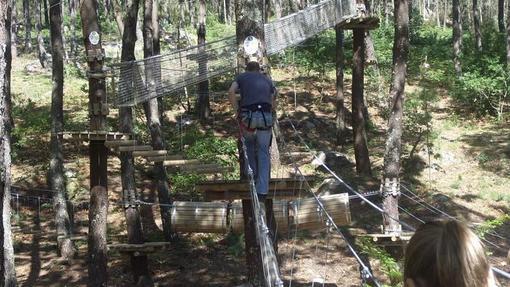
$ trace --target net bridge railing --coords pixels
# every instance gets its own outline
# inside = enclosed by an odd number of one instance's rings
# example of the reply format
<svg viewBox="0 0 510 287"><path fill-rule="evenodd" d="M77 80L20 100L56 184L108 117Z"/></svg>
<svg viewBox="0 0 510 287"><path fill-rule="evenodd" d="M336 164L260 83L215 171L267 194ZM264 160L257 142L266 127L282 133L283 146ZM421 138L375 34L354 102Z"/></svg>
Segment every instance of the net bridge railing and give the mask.
<svg viewBox="0 0 510 287"><path fill-rule="evenodd" d="M134 61L124 62L112 65L111 69L115 91L109 101L118 107L127 106L133 106L153 99L171 94L187 86L193 85L227 73L236 69L238 47L235 36L232 36L203 44L182 49L165 54ZM325 0L299 11L264 25L267 54L271 55L298 44L311 37L349 18L357 16L357 11L353 0Z"/></svg>

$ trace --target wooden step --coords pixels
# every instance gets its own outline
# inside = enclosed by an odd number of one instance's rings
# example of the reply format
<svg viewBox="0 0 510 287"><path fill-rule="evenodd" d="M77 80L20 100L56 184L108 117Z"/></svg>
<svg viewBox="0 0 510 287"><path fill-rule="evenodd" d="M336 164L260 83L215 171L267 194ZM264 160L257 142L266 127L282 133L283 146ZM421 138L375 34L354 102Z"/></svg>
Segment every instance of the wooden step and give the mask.
<svg viewBox="0 0 510 287"><path fill-rule="evenodd" d="M104 144L106 147L113 148L121 146L135 146L137 142L135 141L137 140L108 140L110 141L105 141Z"/></svg>
<svg viewBox="0 0 510 287"><path fill-rule="evenodd" d="M143 151L148 151L152 150L152 146L148 145L140 145L136 146L119 146L118 149L119 152L126 152Z"/></svg>
<svg viewBox="0 0 510 287"><path fill-rule="evenodd" d="M191 159L187 160L167 160L163 161L163 165L165 166L174 167L181 166L185 165L196 164L200 163L200 160L194 159Z"/></svg>
<svg viewBox="0 0 510 287"><path fill-rule="evenodd" d="M215 166L217 167L202 168L200 169L185 170L181 171L185 173L206 174L210 174L225 173L234 171L234 168L230 167L220 166Z"/></svg>
<svg viewBox="0 0 510 287"><path fill-rule="evenodd" d="M161 156L148 156L146 159L151 162L160 162L169 161L182 160L185 158L181 155L163 155Z"/></svg>
<svg viewBox="0 0 510 287"><path fill-rule="evenodd" d="M133 152L133 156L151 157L167 155L168 151L166 150L154 150L150 151L137 151Z"/></svg>
<svg viewBox="0 0 510 287"><path fill-rule="evenodd" d="M121 252L133 252L146 253L160 251L165 248L167 248L171 246L171 242L145 242L147 243L139 244L128 244L124 243L112 244L108 244L108 250L115 250Z"/></svg>

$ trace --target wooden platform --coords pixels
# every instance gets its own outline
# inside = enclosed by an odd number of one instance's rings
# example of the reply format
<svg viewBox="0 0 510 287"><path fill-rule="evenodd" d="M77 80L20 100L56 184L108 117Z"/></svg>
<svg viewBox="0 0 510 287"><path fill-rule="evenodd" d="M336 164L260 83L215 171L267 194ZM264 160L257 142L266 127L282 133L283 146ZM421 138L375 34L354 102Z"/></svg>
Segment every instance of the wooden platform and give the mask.
<svg viewBox="0 0 510 287"><path fill-rule="evenodd" d="M410 232L403 232L399 234L363 234L358 236L362 237L366 237L372 239L373 242L379 245L388 246L398 246L405 245L407 244L414 233Z"/></svg>
<svg viewBox="0 0 510 287"><path fill-rule="evenodd" d="M100 140L106 140L104 141L131 139L131 134L122 133L118 132L94 131L84 131L80 132L62 132L58 134L65 140L77 140L81 141Z"/></svg>
<svg viewBox="0 0 510 287"><path fill-rule="evenodd" d="M171 243L169 242L145 242L147 243L139 244L129 244L125 243L113 244L108 244L108 250L115 250L121 252L131 252L148 253L152 252L161 251L162 249L170 247Z"/></svg>
<svg viewBox="0 0 510 287"><path fill-rule="evenodd" d="M350 29L365 29L369 30L378 28L379 26L380 19L378 17L374 16L359 16L357 17L349 18L339 23L339 26L343 29L349 30Z"/></svg>
<svg viewBox="0 0 510 287"><path fill-rule="evenodd" d="M203 193L206 200L223 200L246 199L250 199L249 181L229 180L217 181L205 182L195 186L196 190ZM298 196L300 192L304 195L307 191L304 188L304 184L299 180L287 178L270 179L268 198L293 198Z"/></svg>

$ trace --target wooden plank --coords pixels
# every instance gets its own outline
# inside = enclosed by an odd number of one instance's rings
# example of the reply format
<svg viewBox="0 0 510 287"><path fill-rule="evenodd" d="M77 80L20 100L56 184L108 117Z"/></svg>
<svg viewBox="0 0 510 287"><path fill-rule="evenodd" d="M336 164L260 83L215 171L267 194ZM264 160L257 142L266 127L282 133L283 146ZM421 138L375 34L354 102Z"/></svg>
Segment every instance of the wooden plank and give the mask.
<svg viewBox="0 0 510 287"><path fill-rule="evenodd" d="M218 200L227 200L248 199L252 199L250 194L247 190L245 191L207 191L203 193L205 200L211 200L209 201ZM300 191L296 189L286 190L280 189L275 192L272 191L268 193L267 198L270 199L281 199L286 198L290 199L294 198L298 196Z"/></svg>
<svg viewBox="0 0 510 287"><path fill-rule="evenodd" d="M249 181L229 180L220 181L206 182L196 185L195 188L198 192L203 192L206 200L223 200L246 199L251 199L250 194ZM304 185L299 180L288 178L276 178L270 180L268 198L292 198L297 196L301 193L305 194ZM309 179L313 182L313 177Z"/></svg>
<svg viewBox="0 0 510 287"><path fill-rule="evenodd" d="M357 17L352 17L345 20L338 24L342 29L365 29L369 30L378 28L380 20L377 16L361 16Z"/></svg>
<svg viewBox="0 0 510 287"><path fill-rule="evenodd" d="M118 149L119 152L123 152L140 151L147 151L152 150L152 146L148 145L141 145L137 146L119 146Z"/></svg>
<svg viewBox="0 0 510 287"><path fill-rule="evenodd" d="M108 244L108 250L116 250L120 252L152 252L163 249L163 248L167 248L171 246L171 242L145 242L147 243L139 244L132 244L122 243L112 244Z"/></svg>
<svg viewBox="0 0 510 287"><path fill-rule="evenodd" d="M177 160L183 160L185 156L181 155L172 155L164 154L162 155L146 155L147 156L146 160L150 162L159 162ZM145 155L141 155L144 156L146 156ZM158 151L161 152L163 151ZM148 151L147 153L149 153Z"/></svg>
<svg viewBox="0 0 510 287"><path fill-rule="evenodd" d="M179 167L179 171L185 173L207 174L211 174L222 173L231 172L235 169L232 167L228 167L216 165L214 166L204 166L206 167L196 166L197 167L183 166Z"/></svg>
<svg viewBox="0 0 510 287"><path fill-rule="evenodd" d="M136 140L108 140L104 142L105 146L109 148L123 146L135 146L137 142Z"/></svg>
<svg viewBox="0 0 510 287"><path fill-rule="evenodd" d="M131 138L131 134L116 132L96 131L92 132L86 131L78 132L69 131L65 132L60 132L59 135L65 140L79 140L83 141L96 140L114 140L129 139Z"/></svg>
<svg viewBox="0 0 510 287"><path fill-rule="evenodd" d="M200 163L200 161L196 159L190 159L186 160L165 160L163 161L163 165L166 166L174 167L179 166L192 164L196 164Z"/></svg>

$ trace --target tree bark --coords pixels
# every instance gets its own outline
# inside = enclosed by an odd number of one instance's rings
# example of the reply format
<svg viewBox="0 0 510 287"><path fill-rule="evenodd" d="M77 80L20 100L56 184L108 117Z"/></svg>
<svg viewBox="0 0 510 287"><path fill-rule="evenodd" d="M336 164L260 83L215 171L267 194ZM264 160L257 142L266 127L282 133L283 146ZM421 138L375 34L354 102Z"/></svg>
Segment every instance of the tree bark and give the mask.
<svg viewBox="0 0 510 287"><path fill-rule="evenodd" d="M58 0L50 0L50 24L52 55L52 80L53 84L52 93L51 113L52 121L50 145L51 156L50 165L50 184L51 188L54 192L54 197L55 223L57 231L57 242L60 255L63 259L68 260L72 259L75 253L75 249L70 238L71 234L72 225L67 206L67 193L65 184L62 145L62 138L58 136L63 130L64 123L63 104L64 71L63 62L63 50L61 32L61 24L62 20L61 15L61 7Z"/></svg>
<svg viewBox="0 0 510 287"><path fill-rule="evenodd" d="M510 5L509 5L507 13L507 26L506 45L506 55L507 65L507 69L510 68Z"/></svg>
<svg viewBox="0 0 510 287"><path fill-rule="evenodd" d="M88 275L89 277L88 286L107 286L107 257L106 234L107 227L106 222L108 197L107 188L107 150L104 145L104 141L96 140L92 140L89 146L90 168L90 182L91 192L89 216L88 265ZM93 73L103 73L103 64L104 58L102 54L101 33L96 12L98 3L94 0L83 0L80 4L80 12L82 23L82 30L89 71ZM106 93L104 77L89 77L89 114L90 116L89 127L91 131L102 131L106 130L106 118L108 111L106 104Z"/></svg>
<svg viewBox="0 0 510 287"><path fill-rule="evenodd" d="M16 0L11 0L10 4L12 8L11 25L11 54L13 58L16 58L18 54L17 45L17 15Z"/></svg>
<svg viewBox="0 0 510 287"><path fill-rule="evenodd" d="M29 0L23 0L23 11L25 20L24 24L25 28L25 47L24 45L25 52L30 52L32 48L31 39L31 27L30 8L30 4Z"/></svg>
<svg viewBox="0 0 510 287"><path fill-rule="evenodd" d="M352 86L352 120L354 140L354 144L356 167L357 173L361 175L371 175L371 166L368 151L365 127L365 119L363 111L364 105L364 43L365 33L364 29L353 29L353 52L354 50L353 59Z"/></svg>
<svg viewBox="0 0 510 287"><path fill-rule="evenodd" d="M281 0L271 0L271 5L273 9L276 19L278 19L282 17L282 5Z"/></svg>
<svg viewBox="0 0 510 287"><path fill-rule="evenodd" d="M452 4L453 10L452 14L453 16L453 41L454 63L455 71L458 77L462 76L461 58L460 60L462 48L462 28L461 9L460 5L459 0L452 0Z"/></svg>
<svg viewBox="0 0 510 287"><path fill-rule="evenodd" d="M158 195L159 203L165 205L160 205L160 209L165 239L171 241L173 236L171 229L171 210L169 206L171 202L169 193L168 178L165 167L162 162L154 162L154 171L155 181L158 188ZM153 97L147 102L143 104L148 126L151 136L151 143L154 150L164 150L165 146L162 134L158 103L157 98ZM144 41L144 58L154 56L154 25L152 18L153 0L145 0L144 11L144 27L143 31ZM155 72L151 64L145 66L146 83L155 83ZM156 93L156 85L148 86L150 93Z"/></svg>
<svg viewBox="0 0 510 287"><path fill-rule="evenodd" d="M127 202L124 209L126 218L128 237L128 243L133 244L140 244L144 242L143 232L139 207L133 202L137 197L134 172L135 172L132 152L120 152L121 168L121 175L123 198L124 202ZM127 12L123 22L124 32L122 40L121 62L127 62L135 60L136 27L139 8L139 0L131 0L127 5ZM131 253L130 258L131 265L134 281L139 286L153 286L153 282L149 271L147 255L143 253L139 254ZM119 131L126 133L133 133L133 112L131 107L121 107L119 110ZM129 75L134 72L128 68L121 71L120 85L127 85L131 82Z"/></svg>
<svg viewBox="0 0 510 287"><path fill-rule="evenodd" d="M44 46L44 40L42 34L42 23L40 7L40 3L36 3L36 15L37 19L36 26L37 37L38 49L38 57L42 67L45 68L47 64L48 60L47 57L47 53Z"/></svg>
<svg viewBox="0 0 510 287"><path fill-rule="evenodd" d="M124 24L122 18L123 18L122 13L122 9L118 1L120 0L112 0L113 9L114 11L115 19L120 35L124 35Z"/></svg>
<svg viewBox="0 0 510 287"><path fill-rule="evenodd" d="M343 83L344 79L344 47L343 49L344 41L344 32L338 24L335 28L336 40L336 137L337 145L342 145L345 143L346 129L344 108L344 87Z"/></svg>
<svg viewBox="0 0 510 287"><path fill-rule="evenodd" d="M207 58L205 50L206 36L206 5L205 0L199 0L199 22L197 34L198 38L199 52L202 55L198 57L199 73L200 77L206 77L207 71ZM197 108L198 116L202 124L205 124L208 120L210 116L209 89L209 84L208 79L199 83L198 87Z"/></svg>
<svg viewBox="0 0 510 287"><path fill-rule="evenodd" d="M11 29L11 4L10 0L0 0L0 101L0 194L1 198L0 211L2 221L0 229L0 239L3 247L0 256L0 286L11 287L16 286L16 277L11 225L11 207L10 203L11 193L11 108L10 102L11 92L10 86L11 68L11 37L10 33Z"/></svg>
<svg viewBox="0 0 510 287"><path fill-rule="evenodd" d="M395 0L394 4L395 18L395 32L393 50L393 65L392 84L390 92L392 110L388 123L388 132L385 149L383 179L382 187L383 193L383 207L386 213L383 217L385 232L389 233L400 231L398 204L398 200L400 192L399 178L401 165L400 163L401 157L403 121L403 114L404 94L406 78L407 58L409 47L409 21L408 0Z"/></svg>
<svg viewBox="0 0 510 287"><path fill-rule="evenodd" d="M481 30L480 11L478 5L478 0L473 0L473 19L475 34L475 45L478 52L482 52L482 39Z"/></svg>
<svg viewBox="0 0 510 287"><path fill-rule="evenodd" d="M107 273L107 262L108 258L107 253L107 224L108 198L107 189L102 186L96 186L92 188L90 196L89 216L88 253L88 259L89 263L88 268L88 287L98 287L96 286L106 287L108 278Z"/></svg>
<svg viewBox="0 0 510 287"><path fill-rule="evenodd" d="M77 54L77 46L78 48L76 33L76 20L77 22L76 13L76 0L71 0L69 1L70 21L71 43L70 48L72 58L73 57Z"/></svg>
<svg viewBox="0 0 510 287"><path fill-rule="evenodd" d="M41 0L43 1L44 9L44 15L45 23L45 27L48 27L49 25L49 17L48 4L48 0ZM17 0L12 0L15 1Z"/></svg>
<svg viewBox="0 0 510 287"><path fill-rule="evenodd" d="M498 26L500 34L505 32L505 26L504 13L505 7L504 0L498 0Z"/></svg>
<svg viewBox="0 0 510 287"><path fill-rule="evenodd" d="M369 65L372 64L377 64L377 60L374 46L373 41L370 35L370 31L366 29L365 34L365 40L364 38L365 44L365 63ZM369 0L364 0L367 15L371 15L372 12Z"/></svg>

